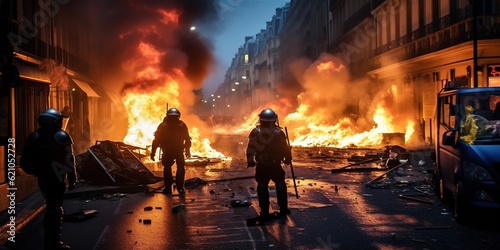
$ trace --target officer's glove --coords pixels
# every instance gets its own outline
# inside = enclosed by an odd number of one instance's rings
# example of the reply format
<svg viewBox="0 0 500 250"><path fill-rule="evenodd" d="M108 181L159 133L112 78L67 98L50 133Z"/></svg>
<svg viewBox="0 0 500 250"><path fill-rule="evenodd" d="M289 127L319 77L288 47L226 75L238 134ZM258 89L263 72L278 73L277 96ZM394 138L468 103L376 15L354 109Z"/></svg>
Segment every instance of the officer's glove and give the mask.
<svg viewBox="0 0 500 250"><path fill-rule="evenodd" d="M285 158L284 163L286 165L290 165L291 163L291 158Z"/></svg>
<svg viewBox="0 0 500 250"><path fill-rule="evenodd" d="M186 150L185 154L186 158L191 158L191 156L190 149L186 149Z"/></svg>
<svg viewBox="0 0 500 250"><path fill-rule="evenodd" d="M253 161L248 161L247 164L247 168L253 167L257 166L256 165L255 161L251 160Z"/></svg>
<svg viewBox="0 0 500 250"><path fill-rule="evenodd" d="M155 154L152 153L150 156L150 159L153 161L155 161Z"/></svg>

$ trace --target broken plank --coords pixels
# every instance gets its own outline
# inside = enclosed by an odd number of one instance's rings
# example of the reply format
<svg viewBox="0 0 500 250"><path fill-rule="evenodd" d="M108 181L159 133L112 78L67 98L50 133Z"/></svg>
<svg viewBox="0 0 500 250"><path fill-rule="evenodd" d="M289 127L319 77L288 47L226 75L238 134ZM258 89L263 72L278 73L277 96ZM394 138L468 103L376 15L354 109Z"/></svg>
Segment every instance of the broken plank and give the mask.
<svg viewBox="0 0 500 250"><path fill-rule="evenodd" d="M433 204L433 202L428 200L421 199L409 196L403 195L399 195L400 198L414 201L430 204Z"/></svg>
<svg viewBox="0 0 500 250"><path fill-rule="evenodd" d="M362 167L358 168L347 168L335 169L331 169L331 173L335 173L350 172L357 172L374 171L384 171L388 169L384 168L381 168L365 167Z"/></svg>
<svg viewBox="0 0 500 250"><path fill-rule="evenodd" d="M425 227L418 227L414 229L416 230L420 230L435 229L450 229L453 227L449 226L427 226Z"/></svg>
<svg viewBox="0 0 500 250"><path fill-rule="evenodd" d="M405 162L400 164L396 166L395 166L387 171L381 175L370 181L366 184L368 186L372 184L374 182L382 178L389 173L397 169L402 166L406 165L409 162L407 161Z"/></svg>

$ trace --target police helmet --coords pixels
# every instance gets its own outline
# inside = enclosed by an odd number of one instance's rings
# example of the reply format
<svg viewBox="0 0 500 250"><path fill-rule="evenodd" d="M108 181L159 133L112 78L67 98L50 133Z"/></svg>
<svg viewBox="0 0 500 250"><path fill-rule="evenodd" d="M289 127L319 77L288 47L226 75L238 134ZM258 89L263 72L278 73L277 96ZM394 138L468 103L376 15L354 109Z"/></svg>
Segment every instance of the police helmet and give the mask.
<svg viewBox="0 0 500 250"><path fill-rule="evenodd" d="M259 121L272 122L276 122L277 118L277 114L271 109L269 108L265 108L267 109L262 110L260 114L259 115Z"/></svg>
<svg viewBox="0 0 500 250"><path fill-rule="evenodd" d="M63 115L58 111L59 110L53 108L50 108L45 110L39 115L38 120L40 126L52 126L62 128L63 118L67 117Z"/></svg>
<svg viewBox="0 0 500 250"><path fill-rule="evenodd" d="M171 108L169 109L168 109L167 113L167 117L176 117L180 118L181 114L179 110L176 108Z"/></svg>

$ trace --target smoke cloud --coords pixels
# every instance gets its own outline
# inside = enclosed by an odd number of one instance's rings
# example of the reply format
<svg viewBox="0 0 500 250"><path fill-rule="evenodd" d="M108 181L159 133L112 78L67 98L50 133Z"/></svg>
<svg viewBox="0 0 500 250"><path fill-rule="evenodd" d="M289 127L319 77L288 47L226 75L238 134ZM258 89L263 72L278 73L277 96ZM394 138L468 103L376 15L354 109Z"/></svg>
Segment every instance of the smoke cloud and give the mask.
<svg viewBox="0 0 500 250"><path fill-rule="evenodd" d="M134 77L132 70L142 65L125 65L123 63L137 58L137 48L141 42L147 44L160 53L158 60L158 65L163 73L176 75L178 70L182 71L190 84L189 89L201 89L204 78L209 74L213 63L212 42L202 36L195 30L189 30L193 26L199 25L210 26L211 21L216 14L214 7L213 0L172 0L166 1L112 0L102 1L94 0L86 3L78 8L84 8L91 18L94 29L92 39L95 48L99 53L96 57L93 72L106 82L111 82L114 87L118 89L122 88L124 81L128 82L126 88L132 85L149 85L153 83L135 83L130 79Z"/></svg>

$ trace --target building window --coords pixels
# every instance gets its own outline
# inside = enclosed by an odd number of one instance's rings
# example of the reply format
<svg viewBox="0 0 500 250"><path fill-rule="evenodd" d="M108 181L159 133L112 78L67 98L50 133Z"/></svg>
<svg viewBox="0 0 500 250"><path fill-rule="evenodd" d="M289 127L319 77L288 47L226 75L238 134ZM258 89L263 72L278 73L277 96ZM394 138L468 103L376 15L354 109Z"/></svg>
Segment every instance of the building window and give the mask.
<svg viewBox="0 0 500 250"><path fill-rule="evenodd" d="M244 62L246 65L249 61L249 56L250 55L246 54L244 56Z"/></svg>

